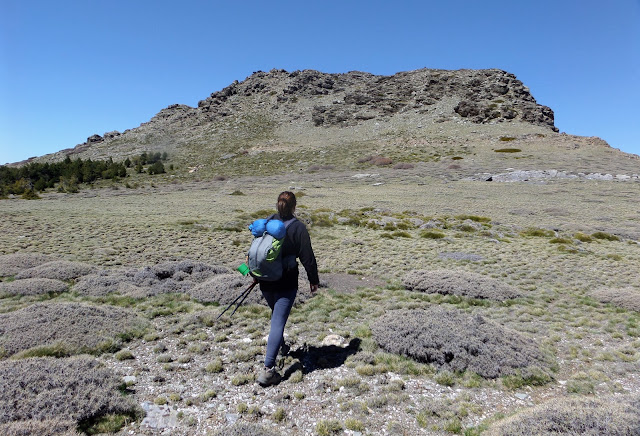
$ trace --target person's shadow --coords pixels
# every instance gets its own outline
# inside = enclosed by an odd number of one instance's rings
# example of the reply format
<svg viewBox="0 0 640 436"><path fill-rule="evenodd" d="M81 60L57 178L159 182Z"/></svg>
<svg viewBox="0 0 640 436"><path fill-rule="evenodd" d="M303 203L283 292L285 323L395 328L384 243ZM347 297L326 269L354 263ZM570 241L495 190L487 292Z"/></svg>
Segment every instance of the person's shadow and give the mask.
<svg viewBox="0 0 640 436"><path fill-rule="evenodd" d="M359 338L353 338L346 347L342 347L334 345L322 346L316 347L305 344L301 347L290 352L289 355L299 360L286 369L283 376L283 380L287 380L295 371L302 370L303 374L307 374L319 369L325 369L336 368L344 364L348 357L357 353L359 349L361 341Z"/></svg>

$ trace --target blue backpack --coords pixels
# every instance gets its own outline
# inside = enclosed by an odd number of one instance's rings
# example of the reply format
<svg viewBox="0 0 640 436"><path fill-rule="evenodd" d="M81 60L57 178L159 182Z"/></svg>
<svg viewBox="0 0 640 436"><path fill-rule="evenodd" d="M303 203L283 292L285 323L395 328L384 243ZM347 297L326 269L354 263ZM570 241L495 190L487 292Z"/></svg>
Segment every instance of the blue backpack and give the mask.
<svg viewBox="0 0 640 436"><path fill-rule="evenodd" d="M286 235L286 231L290 224L297 219L293 218L285 222L275 219L262 219L254 221L249 227L250 230L255 237L248 252L248 264L251 275L259 280L270 281L278 281L282 276L286 266L287 270L295 265L295 256L288 256L283 260L281 253L282 244Z"/></svg>

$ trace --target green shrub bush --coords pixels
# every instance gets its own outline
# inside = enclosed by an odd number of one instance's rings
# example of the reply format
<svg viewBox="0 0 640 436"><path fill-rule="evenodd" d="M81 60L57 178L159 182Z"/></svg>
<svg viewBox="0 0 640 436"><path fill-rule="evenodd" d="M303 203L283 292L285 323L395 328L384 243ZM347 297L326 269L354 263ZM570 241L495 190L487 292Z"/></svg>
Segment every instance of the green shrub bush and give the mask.
<svg viewBox="0 0 640 436"><path fill-rule="evenodd" d="M0 425L0 434L7 436L28 436L32 435L43 436L81 436L84 434L77 431L77 423L73 421L56 418L40 420L34 419L8 422Z"/></svg>
<svg viewBox="0 0 640 436"><path fill-rule="evenodd" d="M24 270L38 266L53 260L52 258L46 255L37 253L15 253L11 254L0 255L0 277L13 276Z"/></svg>
<svg viewBox="0 0 640 436"><path fill-rule="evenodd" d="M81 426L109 414L121 414L133 417L140 416L142 412L133 399L121 394L122 380L95 359L87 356L59 359L47 357L18 360L9 360L0 362L0 423L35 419L40 420L57 419L74 422Z"/></svg>
<svg viewBox="0 0 640 436"><path fill-rule="evenodd" d="M376 320L372 326L373 335L380 347L391 353L400 354L420 362L433 364L442 369L453 371L472 371L485 378L495 378L515 373L519 369L534 367L543 368L545 372L549 372L548 361L533 340L521 334L503 327L480 316L471 316L461 311L445 309L436 305L427 309L403 310L392 310Z"/></svg>
<svg viewBox="0 0 640 436"><path fill-rule="evenodd" d="M406 274L403 280L404 287L409 290L427 293L437 293L445 295L455 295L481 299L489 299L498 301L502 301L519 297L523 295L521 292L509 285L492 278L477 274L464 271L442 270L426 271L428 270L416 270Z"/></svg>
<svg viewBox="0 0 640 436"><path fill-rule="evenodd" d="M581 398L570 397L551 400L517 414L497 423L485 433L489 436L500 436L551 435L624 436L640 434L640 399L636 396L618 396L614 397L596 398L591 397Z"/></svg>
<svg viewBox="0 0 640 436"><path fill-rule="evenodd" d="M425 230L420 233L421 238L434 239L441 239L445 237L446 235L442 232L435 230Z"/></svg>
<svg viewBox="0 0 640 436"><path fill-rule="evenodd" d="M0 283L0 295L19 295L24 296L28 295L32 296L36 295L57 294L67 291L69 286L68 284L60 280L41 278L32 278L30 279L17 280L10 282L4 282Z"/></svg>
<svg viewBox="0 0 640 436"><path fill-rule="evenodd" d="M596 232L591 234L592 237L596 239L602 240L613 241L620 241L621 239L617 236L609 233L603 232Z"/></svg>
<svg viewBox="0 0 640 436"><path fill-rule="evenodd" d="M96 306L80 303L57 303L47 302L34 304L25 308L12 312L0 314L0 348L4 348L9 356L21 352L23 356L31 354L36 355L67 355L83 353L99 353L116 351L125 339L142 335L149 323L129 310L107 306Z"/></svg>
<svg viewBox="0 0 640 436"><path fill-rule="evenodd" d="M591 293L592 297L601 302L606 303L629 310L640 312L640 290L630 287L626 288L604 288L596 290Z"/></svg>
<svg viewBox="0 0 640 436"><path fill-rule="evenodd" d="M62 280L72 280L91 273L97 270L95 266L83 263L60 260L52 261L29 269L23 270L15 275L16 279L37 278L44 278Z"/></svg>

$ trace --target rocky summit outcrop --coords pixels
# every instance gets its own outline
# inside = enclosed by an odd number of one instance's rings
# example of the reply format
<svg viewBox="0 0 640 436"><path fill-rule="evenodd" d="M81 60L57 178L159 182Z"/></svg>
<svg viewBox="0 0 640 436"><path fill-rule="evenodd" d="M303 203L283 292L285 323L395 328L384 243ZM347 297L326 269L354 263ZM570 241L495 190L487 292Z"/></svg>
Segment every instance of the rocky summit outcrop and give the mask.
<svg viewBox="0 0 640 436"><path fill-rule="evenodd" d="M273 70L269 73L257 72L242 82L237 82L199 102L198 108L208 119L233 114L233 97L264 95L270 96L271 109L278 111L287 105L294 105L302 99L312 99L319 96L333 96L332 102L312 105L310 116L314 126L341 125L354 125L366 120L390 116L407 111L426 114L440 102L448 101L449 113L441 112L440 115L450 116L456 114L475 123L499 122L518 120L554 128L554 112L546 106L538 105L526 86L512 74L501 70L459 70L455 71L422 69L388 76L381 76L360 72L351 72L343 74L329 74L311 70L297 71L289 73L283 70ZM302 110L292 110L290 114L304 117L308 108L303 105ZM183 111L181 106L172 109Z"/></svg>
<svg viewBox="0 0 640 436"><path fill-rule="evenodd" d="M448 70L422 69L385 76L356 71L338 74L308 70L289 72L276 68L268 72L257 71L241 82L236 81L199 102L196 107L180 104L170 105L136 128L120 132L114 131L89 137L86 142L48 156L44 160L61 160L68 156L97 159L112 157L115 161L145 151L166 151L175 158L182 153L193 166L191 150L206 150L212 160L235 152L240 148L263 147L267 142L286 143L289 148L316 142L338 144L379 139L383 129L375 130L380 124L411 132L418 128L441 123L475 125L523 126L527 129L555 131L553 110L538 104L525 85L512 74L498 69L476 70Z"/></svg>

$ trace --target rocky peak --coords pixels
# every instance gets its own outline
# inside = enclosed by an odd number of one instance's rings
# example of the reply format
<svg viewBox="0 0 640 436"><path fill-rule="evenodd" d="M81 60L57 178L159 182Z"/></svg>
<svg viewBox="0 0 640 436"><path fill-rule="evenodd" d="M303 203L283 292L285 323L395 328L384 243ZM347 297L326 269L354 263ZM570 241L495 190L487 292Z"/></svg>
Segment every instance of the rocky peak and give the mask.
<svg viewBox="0 0 640 436"><path fill-rule="evenodd" d="M243 98L251 98L263 101L273 111L310 119L314 126L351 126L370 119L389 117L397 113L412 112L427 116L431 109L438 107L442 117L459 117L475 123L507 122L517 120L550 127L555 130L553 110L545 106L538 105L528 89L512 74L498 69L478 70L442 70L422 69L385 76L355 71L342 74L333 74L310 70L296 71L289 73L284 70L273 70L269 72L256 72L242 82L235 82L222 90L214 93L198 104L199 111L209 119L234 113L233 102L237 103ZM296 106L301 100L310 101L323 96L331 97L331 101L322 100L312 106L304 105ZM444 105L448 111L441 112Z"/></svg>

